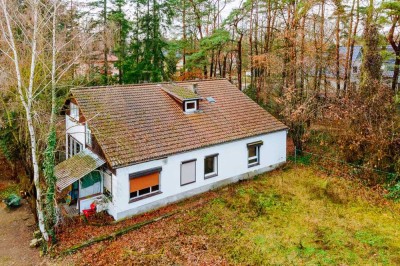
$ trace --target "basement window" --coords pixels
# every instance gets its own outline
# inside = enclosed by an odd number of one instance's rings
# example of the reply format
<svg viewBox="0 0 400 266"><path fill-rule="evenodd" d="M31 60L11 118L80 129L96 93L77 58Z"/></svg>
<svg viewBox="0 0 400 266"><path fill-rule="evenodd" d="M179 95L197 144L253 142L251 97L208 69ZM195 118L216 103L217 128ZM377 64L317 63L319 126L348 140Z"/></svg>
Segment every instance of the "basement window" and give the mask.
<svg viewBox="0 0 400 266"><path fill-rule="evenodd" d="M192 113L196 111L197 109L197 101L185 101L184 104L184 108L186 113Z"/></svg>

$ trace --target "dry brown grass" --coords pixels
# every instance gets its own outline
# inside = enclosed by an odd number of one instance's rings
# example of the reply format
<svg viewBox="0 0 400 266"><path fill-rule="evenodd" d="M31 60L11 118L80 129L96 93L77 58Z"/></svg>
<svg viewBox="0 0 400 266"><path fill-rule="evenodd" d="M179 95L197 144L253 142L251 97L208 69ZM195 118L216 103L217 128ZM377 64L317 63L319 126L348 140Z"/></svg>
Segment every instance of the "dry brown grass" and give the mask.
<svg viewBox="0 0 400 266"><path fill-rule="evenodd" d="M385 200L375 195L374 191L363 187L356 183L333 177L328 177L311 167L298 167L294 168L290 167L262 175L253 180L241 182L191 199L174 206L183 210L174 216L127 234L115 240L96 244L64 259L61 263L104 265L108 264L159 265L218 265L231 264L254 265L286 264L305 265L400 265L400 209L399 205Z"/></svg>

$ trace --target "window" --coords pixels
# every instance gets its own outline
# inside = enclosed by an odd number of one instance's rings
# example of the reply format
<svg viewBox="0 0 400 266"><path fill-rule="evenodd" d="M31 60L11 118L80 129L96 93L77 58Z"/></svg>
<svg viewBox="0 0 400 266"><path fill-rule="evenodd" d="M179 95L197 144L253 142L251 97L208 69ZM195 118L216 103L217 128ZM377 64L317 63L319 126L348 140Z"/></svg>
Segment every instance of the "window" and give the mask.
<svg viewBox="0 0 400 266"><path fill-rule="evenodd" d="M82 144L75 139L70 135L68 135L68 152L67 150L68 157L71 157L75 155L81 151L82 149Z"/></svg>
<svg viewBox="0 0 400 266"><path fill-rule="evenodd" d="M357 73L358 71L358 70L357 66L353 66L353 73Z"/></svg>
<svg viewBox="0 0 400 266"><path fill-rule="evenodd" d="M250 167L255 166L260 164L260 146L264 143L261 141L256 142L247 144L248 152L248 166Z"/></svg>
<svg viewBox="0 0 400 266"><path fill-rule="evenodd" d="M210 178L218 175L218 154L214 154L216 155L210 155L204 158L204 174L205 179L208 178Z"/></svg>
<svg viewBox="0 0 400 266"><path fill-rule="evenodd" d="M70 117L78 121L79 119L79 109L77 105L71 102L70 105Z"/></svg>
<svg viewBox="0 0 400 266"><path fill-rule="evenodd" d="M91 146L92 146L92 140L91 131L88 126L88 124L86 121L85 126L85 139L86 145Z"/></svg>
<svg viewBox="0 0 400 266"><path fill-rule="evenodd" d="M193 112L197 110L197 102L195 101L185 101L185 112Z"/></svg>
<svg viewBox="0 0 400 266"><path fill-rule="evenodd" d="M108 169L104 169L103 174L103 192L106 196L111 197L112 193L112 174Z"/></svg>
<svg viewBox="0 0 400 266"><path fill-rule="evenodd" d="M189 160L191 161L186 161L181 163L181 186L193 183L196 181L196 160Z"/></svg>
<svg viewBox="0 0 400 266"><path fill-rule="evenodd" d="M155 168L143 171L132 174L129 175L130 181L130 202L145 198L149 196L155 195L161 193L160 190L159 178L160 176L161 168Z"/></svg>

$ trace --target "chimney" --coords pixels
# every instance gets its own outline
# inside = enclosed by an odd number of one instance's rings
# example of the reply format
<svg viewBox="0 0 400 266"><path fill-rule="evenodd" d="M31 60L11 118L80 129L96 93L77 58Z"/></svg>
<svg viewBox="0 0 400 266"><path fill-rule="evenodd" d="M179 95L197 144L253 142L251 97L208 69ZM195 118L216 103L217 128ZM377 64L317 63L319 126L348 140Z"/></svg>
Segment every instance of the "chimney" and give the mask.
<svg viewBox="0 0 400 266"><path fill-rule="evenodd" d="M195 92L193 93L198 94L198 84L197 83L193 83L191 87L192 92Z"/></svg>

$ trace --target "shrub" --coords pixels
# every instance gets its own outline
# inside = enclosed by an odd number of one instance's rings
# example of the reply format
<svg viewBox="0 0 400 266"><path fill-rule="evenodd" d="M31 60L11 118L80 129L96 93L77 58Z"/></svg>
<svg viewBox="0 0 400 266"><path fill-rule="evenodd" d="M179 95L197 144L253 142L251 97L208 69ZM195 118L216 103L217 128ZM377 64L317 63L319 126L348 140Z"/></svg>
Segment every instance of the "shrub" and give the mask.
<svg viewBox="0 0 400 266"><path fill-rule="evenodd" d="M394 185L389 187L388 190L389 191L386 197L392 199L397 202L399 202L400 200L400 182L399 182Z"/></svg>

